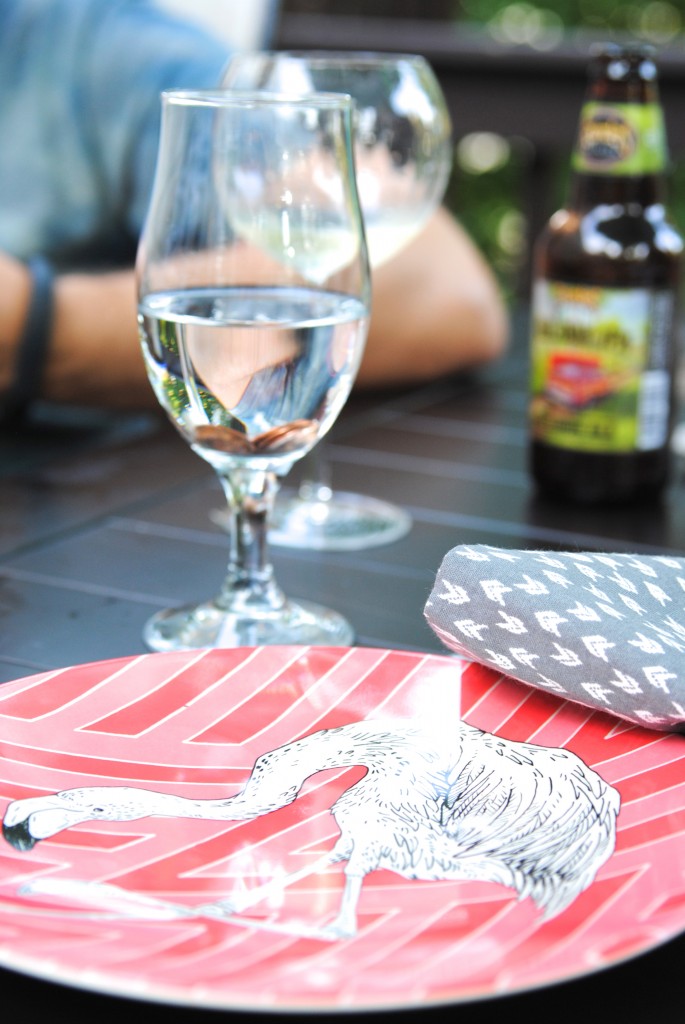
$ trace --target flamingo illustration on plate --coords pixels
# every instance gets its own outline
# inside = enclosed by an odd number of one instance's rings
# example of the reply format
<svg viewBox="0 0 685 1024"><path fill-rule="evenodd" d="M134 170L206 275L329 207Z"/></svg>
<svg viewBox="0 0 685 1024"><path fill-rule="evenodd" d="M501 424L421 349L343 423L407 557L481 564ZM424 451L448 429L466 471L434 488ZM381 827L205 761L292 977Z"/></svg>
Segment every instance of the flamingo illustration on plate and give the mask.
<svg viewBox="0 0 685 1024"><path fill-rule="evenodd" d="M559 914L588 887L614 850L619 793L571 751L501 738L461 722L439 724L412 719L366 720L316 732L260 755L242 791L224 799L194 799L132 787L100 786L70 789L51 795L21 799L10 803L4 816L3 835L17 850L26 851L64 829L89 821L129 821L151 816L238 821L251 820L295 801L306 779L325 769L364 766L366 774L340 796L331 809L341 835L325 858L328 864L344 862L345 883L336 920L316 932L320 937L334 940L353 936L357 930L357 909L366 875L383 868L410 880L475 880L498 883L514 890L520 899L529 897L547 918ZM282 889L294 876L250 890L238 901L220 901L192 909L193 913L229 918L261 900L278 884Z"/></svg>

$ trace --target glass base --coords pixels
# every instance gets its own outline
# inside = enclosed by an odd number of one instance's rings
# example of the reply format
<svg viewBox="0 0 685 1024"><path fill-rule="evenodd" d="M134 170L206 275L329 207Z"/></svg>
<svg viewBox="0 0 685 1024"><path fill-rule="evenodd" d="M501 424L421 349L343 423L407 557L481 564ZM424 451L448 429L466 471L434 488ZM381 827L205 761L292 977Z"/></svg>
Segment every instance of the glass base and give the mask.
<svg viewBox="0 0 685 1024"><path fill-rule="evenodd" d="M341 614L315 603L287 601L284 606L276 611L251 616L228 611L211 601L195 606L187 606L161 611L148 620L143 631L143 640L150 649L157 652L188 650L199 648L287 645L350 646L355 640L354 628Z"/></svg>
<svg viewBox="0 0 685 1024"><path fill-rule="evenodd" d="M402 508L368 496L333 490L325 500L305 499L300 494L283 492L277 498L269 524L268 538L270 544L279 546L325 550L351 551L391 543L406 535L412 527L411 517Z"/></svg>

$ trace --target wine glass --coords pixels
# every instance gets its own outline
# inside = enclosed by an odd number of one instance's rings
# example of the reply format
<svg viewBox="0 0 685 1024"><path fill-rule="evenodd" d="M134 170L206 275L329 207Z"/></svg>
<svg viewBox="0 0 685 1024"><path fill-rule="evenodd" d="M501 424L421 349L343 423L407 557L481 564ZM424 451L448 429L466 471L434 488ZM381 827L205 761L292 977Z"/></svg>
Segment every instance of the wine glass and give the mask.
<svg viewBox="0 0 685 1024"><path fill-rule="evenodd" d="M372 269L376 268L400 251L424 226L442 200L451 167L451 125L444 97L429 63L418 55L374 53L312 51L308 52L244 53L229 59L221 84L232 90L267 90L302 96L317 90L348 93L355 99L355 154L358 182ZM301 485L295 494L280 493L270 523L270 540L274 544L332 550L356 550L400 539L412 527L408 512L392 504L367 496L332 489L329 468L320 447L306 462Z"/></svg>
<svg viewBox="0 0 685 1024"><path fill-rule="evenodd" d="M351 98L340 94L289 97L244 93L173 90L163 93L161 134L153 191L136 261L140 337L148 376L158 401L188 444L216 470L226 496L230 520L229 572L217 596L199 605L161 611L147 623L143 636L150 649L164 651L203 647L278 644L349 645L355 634L345 618L333 610L286 598L275 579L266 549L266 526L280 477L327 432L347 399L359 365L368 328L370 280L366 245L354 171Z"/></svg>

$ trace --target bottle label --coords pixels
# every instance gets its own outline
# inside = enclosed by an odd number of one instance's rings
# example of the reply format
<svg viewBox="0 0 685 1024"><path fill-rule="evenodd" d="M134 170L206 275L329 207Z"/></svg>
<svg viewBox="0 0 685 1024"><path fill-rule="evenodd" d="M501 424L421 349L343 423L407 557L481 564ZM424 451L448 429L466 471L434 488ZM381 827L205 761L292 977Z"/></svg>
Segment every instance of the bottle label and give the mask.
<svg viewBox="0 0 685 1024"><path fill-rule="evenodd" d="M671 334L674 312L674 297L670 291L643 289L614 289L542 280L534 285L532 311L530 430L534 439L556 447L594 453L625 453L657 449L666 445L670 423L671 387Z"/></svg>
<svg viewBox="0 0 685 1024"><path fill-rule="evenodd" d="M664 122L662 108L658 103L642 104L588 102L582 106L577 144L573 156L572 166L574 170L587 173L614 175L641 175L663 172L666 161L666 146Z"/></svg>

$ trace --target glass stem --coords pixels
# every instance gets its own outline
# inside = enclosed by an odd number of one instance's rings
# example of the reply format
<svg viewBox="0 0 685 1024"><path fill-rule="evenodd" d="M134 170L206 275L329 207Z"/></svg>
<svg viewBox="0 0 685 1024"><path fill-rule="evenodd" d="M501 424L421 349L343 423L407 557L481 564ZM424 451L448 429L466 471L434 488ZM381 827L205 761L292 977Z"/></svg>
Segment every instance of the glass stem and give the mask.
<svg viewBox="0 0 685 1024"><path fill-rule="evenodd" d="M332 485L332 469L323 451L324 445L320 443L313 447L303 460L304 474L298 489L298 497L307 503L316 502L327 502L331 500L333 494Z"/></svg>
<svg viewBox="0 0 685 1024"><path fill-rule="evenodd" d="M267 527L278 487L278 481L274 473L239 471L219 476L228 504L230 549L227 575L217 602L219 606L239 615L245 611L249 616L281 611L287 602L285 596L275 580L274 571L267 552Z"/></svg>

